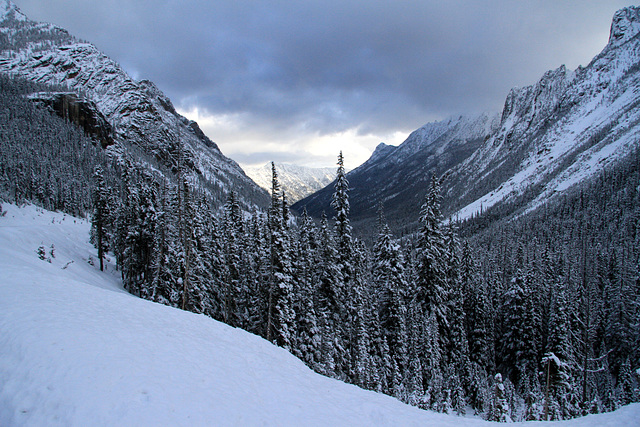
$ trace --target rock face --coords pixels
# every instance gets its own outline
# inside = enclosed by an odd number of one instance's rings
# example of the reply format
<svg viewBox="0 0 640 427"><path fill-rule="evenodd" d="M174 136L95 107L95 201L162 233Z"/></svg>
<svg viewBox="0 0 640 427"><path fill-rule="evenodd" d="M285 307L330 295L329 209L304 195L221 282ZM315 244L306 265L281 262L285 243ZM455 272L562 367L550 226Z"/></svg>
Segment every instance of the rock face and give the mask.
<svg viewBox="0 0 640 427"><path fill-rule="evenodd" d="M282 188L285 192L290 203L293 203L321 189L331 183L336 178L336 169L330 168L311 168L288 164L275 164L278 176L278 180ZM272 173L271 162L261 167L250 168L245 169L248 176L252 178L257 184L268 191L271 191L272 181Z"/></svg>
<svg viewBox="0 0 640 427"><path fill-rule="evenodd" d="M506 99L501 115L451 119L426 125L413 133L395 150L383 147L375 152L370 159L347 176L351 185L351 201L354 224L372 222L377 204L382 202L396 232L413 229L431 174L446 175L443 185L443 210L446 215L463 218L469 217L489 208L502 206L510 213L526 212L559 195L574 184L589 178L638 147L640 133L640 7L630 7L619 11L614 15L608 45L586 66L570 72L563 66L545 73L538 82L530 86L512 89ZM326 188L293 206L299 210L306 206L310 213L317 216L324 210L330 212L331 188Z"/></svg>
<svg viewBox="0 0 640 427"><path fill-rule="evenodd" d="M637 147L640 136L640 57L639 20L640 8L625 8L615 13L608 45L585 67L570 73L564 66L548 72L535 85L512 90L507 98L498 130L471 156L452 172L452 183L448 195L456 200L453 206L460 216L467 217L489 207L508 202L524 211L530 210L561 193L572 185L596 174ZM463 186L465 182L474 182L473 186Z"/></svg>
<svg viewBox="0 0 640 427"><path fill-rule="evenodd" d="M134 147L162 165L171 173L177 171L179 158L188 169L191 180L200 184L218 205L222 205L231 189L237 193L244 208L251 209L256 206L267 206L269 201L267 193L246 176L237 163L223 155L215 143L205 136L197 124L178 114L169 99L151 82L146 80L136 81L126 74L117 63L102 53L93 45L80 41L54 25L34 22L25 17L9 0L0 0L0 72L59 87L66 87L75 93L83 93L83 98L91 101L113 129L113 145L109 148L116 153Z"/></svg>
<svg viewBox="0 0 640 427"><path fill-rule="evenodd" d="M75 93L69 92L38 92L29 96L29 99L44 105L49 108L59 116L75 124L83 129L85 133L92 136L99 141L102 147L106 148L114 143L112 134L113 130L111 126L103 115L92 101L80 98Z"/></svg>

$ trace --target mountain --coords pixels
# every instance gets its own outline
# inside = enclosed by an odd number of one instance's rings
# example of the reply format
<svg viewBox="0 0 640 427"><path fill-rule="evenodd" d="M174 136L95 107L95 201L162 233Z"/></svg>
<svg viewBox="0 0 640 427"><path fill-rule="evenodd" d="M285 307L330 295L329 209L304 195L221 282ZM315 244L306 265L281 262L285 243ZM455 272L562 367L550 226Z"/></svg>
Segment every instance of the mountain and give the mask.
<svg viewBox="0 0 640 427"><path fill-rule="evenodd" d="M289 353L254 335L202 316L136 298L122 289L119 272L110 263L106 272L100 272L95 263L96 251L87 240L90 225L87 221L64 214L45 211L32 205L21 208L4 204L0 216L0 327L0 423L4 426L39 425L302 425L393 425L488 426L494 423L422 410L402 403L395 399L316 374ZM632 426L640 414L640 404L634 403L613 412L553 423L548 425L582 427L599 425ZM45 259L41 260L36 252L39 246L46 247Z"/></svg>
<svg viewBox="0 0 640 427"><path fill-rule="evenodd" d="M242 205L248 209L254 206L267 206L269 199L267 193L248 178L237 163L223 155L216 144L203 133L196 122L189 120L177 113L171 101L150 80L135 81L115 62L89 43L79 40L55 25L30 21L10 0L0 0L0 72L40 83L63 88L62 93L72 91L72 95L92 103L109 124L107 132L113 143L108 149L115 155L125 152L139 157L139 161L154 162L163 168L165 174L172 175L182 166L186 169L192 181L204 188L219 207L233 188L238 195ZM53 93L49 98L61 97L61 93ZM143 153L142 157L132 153Z"/></svg>
<svg viewBox="0 0 640 427"><path fill-rule="evenodd" d="M383 203L386 216L391 226L397 228L402 225L408 216L414 221L417 217L417 213L426 193L433 172L441 173L457 165L470 156L497 127L500 119L497 115L485 113L474 117L457 116L444 121L429 123L411 133L401 145L396 147L384 144L380 144L369 159L347 175L350 185L351 219L361 228L372 225L376 216L379 203ZM293 209L301 211L304 206L312 216L318 216L323 212L331 212L330 204L334 185L329 186L293 205Z"/></svg>
<svg viewBox="0 0 640 427"><path fill-rule="evenodd" d="M295 202L325 187L335 179L336 173L336 168L312 168L289 164L279 163L275 164L279 182L282 189L285 191L290 202ZM261 167L245 168L246 174L256 182L260 186L268 191L271 191L272 181L272 172L271 163L268 163Z"/></svg>
<svg viewBox="0 0 640 427"><path fill-rule="evenodd" d="M414 132L398 148L380 147L365 164L349 173L353 223L367 226L373 222L377 205L382 202L395 230L401 232L414 228L430 174L443 175L443 212L449 216L468 218L492 208L501 210L505 215L532 210L564 192L574 184L588 179L631 152L637 145L640 132L640 7L630 7L618 11L614 16L607 45L587 66L571 71L563 66L545 73L537 83L526 87L511 89L500 116L462 117L429 124ZM304 207L314 216L329 208L331 188L326 188L294 205L294 209L300 210Z"/></svg>

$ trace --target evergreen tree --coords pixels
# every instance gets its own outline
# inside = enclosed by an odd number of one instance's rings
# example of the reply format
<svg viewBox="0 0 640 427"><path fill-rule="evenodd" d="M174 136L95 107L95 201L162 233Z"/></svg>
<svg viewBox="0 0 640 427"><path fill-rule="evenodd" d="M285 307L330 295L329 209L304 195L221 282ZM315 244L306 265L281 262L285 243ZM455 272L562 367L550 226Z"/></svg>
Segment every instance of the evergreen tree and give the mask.
<svg viewBox="0 0 640 427"><path fill-rule="evenodd" d="M530 272L523 271L524 261L523 247L519 247L516 263L519 267L510 282L509 287L503 297L502 315L503 335L501 341L501 351L502 369L509 373L519 392L524 393L539 390L537 374L539 348L540 344L537 332L538 326L538 319L537 308L534 304Z"/></svg>
<svg viewBox="0 0 640 427"><path fill-rule="evenodd" d="M578 399L575 377L575 359L570 332L572 328L569 321L568 304L565 287L559 284L554 287L554 298L549 325L549 333L547 357L543 361L543 366L549 370L549 382L546 386L550 388L550 398L553 402L553 412L550 419L566 419L575 417L578 413Z"/></svg>
<svg viewBox="0 0 640 427"><path fill-rule="evenodd" d="M437 405L441 399L443 383L443 370L444 365L443 352L448 346L447 338L449 329L447 304L449 296L446 279L444 238L441 229L440 197L438 182L434 175L425 202L422 207L420 221L421 227L418 236L416 252L417 263L415 280L417 288L416 302L421 307L413 312L421 313L425 327L424 331L421 335L423 342L419 345L421 357L421 364L424 371L423 376L426 406L438 410Z"/></svg>
<svg viewBox="0 0 640 427"><path fill-rule="evenodd" d="M338 328L340 327L343 309L339 288L343 281L342 272L339 267L337 251L334 242L334 236L329 227L327 217L323 214L320 227L318 240L322 242L318 276L318 286L316 290L317 311L319 320L319 328L321 332L321 350L323 370L321 372L329 376L343 376L342 372L344 354L343 347L337 335Z"/></svg>
<svg viewBox="0 0 640 427"><path fill-rule="evenodd" d="M285 226L285 204L281 201L280 188L275 167L272 162L272 203L269 213L270 245L271 259L271 276L269 298L269 305L267 333L267 338L290 351L295 345L295 328L293 324L295 317L293 310L293 290L292 269L289 238Z"/></svg>
<svg viewBox="0 0 640 427"><path fill-rule="evenodd" d="M177 195L165 180L162 185L159 196L159 207L157 213L157 232L154 237L155 255L153 263L155 269L154 278L151 285L149 298L154 301L177 307L179 290L178 286L179 272L179 249L178 232L176 224Z"/></svg>
<svg viewBox="0 0 640 427"><path fill-rule="evenodd" d="M408 336L406 323L407 313L405 302L406 297L404 293L407 287L401 253L398 244L392 241L391 233L386 223L381 230L373 250L373 281L377 297L378 317L381 327L384 340L388 348L391 364L395 368L387 375L393 375L390 382L398 385L402 383L401 376L408 367Z"/></svg>
<svg viewBox="0 0 640 427"><path fill-rule="evenodd" d="M448 292L448 323L447 336L444 342L448 342L448 346L445 350L449 372L447 376L447 388L450 392L452 409L459 414L464 413L466 404L466 395L465 391L471 388L470 380L471 370L466 329L465 296L461 273L460 245L453 222L449 222L445 230L445 242L446 280Z"/></svg>
<svg viewBox="0 0 640 427"><path fill-rule="evenodd" d="M294 354L316 370L321 357L319 353L320 339L320 328L315 298L316 274L316 267L319 262L319 245L316 238L317 231L305 208L302 214L295 263L295 279L298 289L294 296L294 311L296 315L295 323L297 328L296 339L297 344Z"/></svg>
<svg viewBox="0 0 640 427"><path fill-rule="evenodd" d="M493 407L488 419L489 421L506 422L512 422L510 415L510 409L506 394L505 387L503 383L501 374L497 373L495 377L494 400Z"/></svg>
<svg viewBox="0 0 640 427"><path fill-rule="evenodd" d="M92 218L92 240L97 248L100 267L100 271L104 271L104 257L109 248L108 242L108 238L106 230L109 219L109 214L111 207L109 201L110 197L108 188L106 184L102 167L97 166L94 173L95 188L94 203L94 210Z"/></svg>
<svg viewBox="0 0 640 427"><path fill-rule="evenodd" d="M447 301L449 296L446 282L444 237L441 228L440 198L438 182L434 175L431 182L431 186L421 210L420 222L421 226L417 244L417 263L416 279L418 290L417 298L422 306L425 315L435 314L436 324L440 340L444 340L448 325ZM441 341L439 345L447 344Z"/></svg>
<svg viewBox="0 0 640 427"><path fill-rule="evenodd" d="M224 209L224 257L226 264L226 277L224 281L224 296L223 298L224 314L223 318L224 322L232 326L241 326L242 322L242 318L238 305L242 291L242 285L241 272L243 268L242 261L242 241L243 227L241 213L238 201L234 191L231 191Z"/></svg>
<svg viewBox="0 0 640 427"><path fill-rule="evenodd" d="M344 283L343 287L347 288L349 283L352 278L352 253L353 249L352 234L352 229L350 224L349 215L350 208L348 195L349 185L344 167L344 159L341 151L338 157L338 166L332 202L332 207L336 210L335 221L335 228L338 258L342 272Z"/></svg>

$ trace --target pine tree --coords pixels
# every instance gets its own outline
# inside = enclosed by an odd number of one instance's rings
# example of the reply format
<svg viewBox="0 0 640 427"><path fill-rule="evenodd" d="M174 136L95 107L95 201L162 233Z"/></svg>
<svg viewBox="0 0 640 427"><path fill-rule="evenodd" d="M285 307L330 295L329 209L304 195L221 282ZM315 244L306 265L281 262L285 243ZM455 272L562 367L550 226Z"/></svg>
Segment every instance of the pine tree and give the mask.
<svg viewBox="0 0 640 427"><path fill-rule="evenodd" d="M403 383L399 377L407 369L408 359L408 351L407 346L408 338L406 322L407 312L404 293L407 288L401 252L398 245L392 241L390 231L386 223L381 230L373 250L373 281L377 297L378 317L385 343L387 344L391 361L395 367L391 381L397 384Z"/></svg>
<svg viewBox="0 0 640 427"><path fill-rule="evenodd" d="M566 288L559 284L554 286L552 310L549 325L548 349L546 358L541 365L549 370L549 383L551 398L557 411L550 419L566 419L575 417L578 413L578 404L577 385L575 379L575 360L570 332L571 328L568 311L569 305L566 296Z"/></svg>
<svg viewBox="0 0 640 427"><path fill-rule="evenodd" d="M349 374L354 383L368 389L374 389L377 385L377 381L373 366L373 361L368 351L371 346L370 336L371 312L368 308L371 306L371 299L366 286L367 280L365 276L366 264L366 257L364 245L356 241L353 250L353 280L351 286L348 290L347 297L349 304L347 303L348 317L351 321L347 327L349 340L348 344L350 361Z"/></svg>
<svg viewBox="0 0 640 427"><path fill-rule="evenodd" d="M318 285L316 291L316 304L321 336L322 373L329 376L343 377L344 355L344 350L337 334L341 325L342 314L344 310L339 290L342 282L342 272L339 267L337 253L334 236L329 227L327 219L323 212L318 239L322 243L318 268Z"/></svg>
<svg viewBox="0 0 640 427"><path fill-rule="evenodd" d="M316 267L319 262L318 246L315 227L305 208L302 213L295 263L295 281L299 290L294 296L294 311L296 315L295 323L297 328L296 337L297 346L294 353L311 367L317 370L317 365L320 359L319 351L320 341L320 329L315 297L316 275Z"/></svg>
<svg viewBox="0 0 640 427"><path fill-rule="evenodd" d="M421 335L423 342L419 345L421 357L421 364L424 370L423 376L426 406L437 410L437 404L441 399L444 361L443 352L448 346L447 338L449 329L447 304L449 296L446 280L444 239L441 229L440 199L438 182L434 175L425 202L422 207L420 221L421 226L416 249L417 264L416 269L416 302L420 307L415 312L424 316L422 322L426 327Z"/></svg>
<svg viewBox="0 0 640 427"><path fill-rule="evenodd" d="M435 314L436 323L441 340L445 338L445 332L448 328L447 313L447 304L448 297L445 267L445 256L444 239L441 229L441 222L439 184L434 175L431 182L431 186L421 210L420 222L421 226L417 244L417 263L416 279L418 290L418 298L426 315Z"/></svg>
<svg viewBox="0 0 640 427"><path fill-rule="evenodd" d="M179 260L179 243L176 216L177 202L177 193L172 190L166 181L162 185L159 194L159 207L157 213L157 232L154 237L156 250L153 262L155 270L149 297L151 300L176 307L178 303L178 280L180 275Z"/></svg>
<svg viewBox="0 0 640 427"><path fill-rule="evenodd" d="M503 383L501 374L499 373L495 375L494 401L492 410L489 416L489 421L506 422L512 422L510 415L510 409L506 394L505 387Z"/></svg>
<svg viewBox="0 0 640 427"><path fill-rule="evenodd" d="M350 224L349 215L350 208L348 195L349 185L344 167L344 159L341 151L338 157L338 166L332 202L332 207L336 210L335 221L335 228L337 244L338 257L342 272L345 289L348 285L352 274L352 253L353 249L352 234L352 229Z"/></svg>
<svg viewBox="0 0 640 427"><path fill-rule="evenodd" d="M295 317L293 310L293 287L289 237L286 231L285 220L286 205L280 199L280 188L275 167L272 162L272 203L269 213L270 245L271 259L271 272L267 334L268 339L289 350L295 346L295 328L293 324Z"/></svg>
<svg viewBox="0 0 640 427"><path fill-rule="evenodd" d="M252 220L249 257L252 266L248 283L248 286L250 294L248 307L249 311L249 330L261 336L266 339L269 307L269 300L271 269L270 236L266 217L260 213L255 213Z"/></svg>
<svg viewBox="0 0 640 427"><path fill-rule="evenodd" d="M106 229L109 218L109 212L111 208L109 202L109 194L107 185L105 181L103 169L99 166L97 166L94 173L95 186L94 197L94 210L92 218L92 233L93 241L98 251L98 255L100 266L100 271L104 271L104 257L109 248L107 237Z"/></svg>
<svg viewBox="0 0 640 427"><path fill-rule="evenodd" d="M319 284L317 290L318 309L320 313L335 327L340 320L342 305L341 296L339 288L343 280L342 272L339 267L339 262L337 250L334 243L335 240L334 235L329 228L327 217L323 214L321 220L318 240L322 242L320 254L319 274Z"/></svg>
<svg viewBox="0 0 640 427"><path fill-rule="evenodd" d="M445 351L450 374L446 376L448 380L447 386L451 393L451 408L459 414L464 413L466 402L466 394L463 388L469 391L471 368L469 358L469 353L466 329L465 297L461 274L461 268L460 245L453 222L449 222L444 234L445 240L446 280L448 292L448 322L447 337L443 341L449 343Z"/></svg>
<svg viewBox="0 0 640 427"><path fill-rule="evenodd" d="M230 191L224 211L224 257L226 265L226 277L223 282L224 282L223 300L224 312L223 318L224 322L232 326L241 326L241 316L239 311L238 304L242 290L241 272L243 268L242 263L242 247L241 242L243 231L241 212L237 198L234 191Z"/></svg>
<svg viewBox="0 0 640 427"><path fill-rule="evenodd" d="M537 333L539 319L533 296L532 285L532 278L529 271L524 270L524 249L519 246L516 263L518 267L510 282L509 287L503 297L502 315L503 319L503 335L501 341L501 353L502 367L513 380L519 392L524 394L539 390L539 385L537 376L538 358L540 343L540 338Z"/></svg>

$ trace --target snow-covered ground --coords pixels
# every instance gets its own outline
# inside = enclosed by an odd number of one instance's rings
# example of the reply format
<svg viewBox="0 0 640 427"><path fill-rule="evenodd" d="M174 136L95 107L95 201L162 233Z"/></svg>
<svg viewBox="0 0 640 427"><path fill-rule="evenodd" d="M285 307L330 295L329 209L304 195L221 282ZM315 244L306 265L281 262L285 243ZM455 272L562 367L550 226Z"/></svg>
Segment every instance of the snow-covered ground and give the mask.
<svg viewBox="0 0 640 427"><path fill-rule="evenodd" d="M88 262L97 255L88 241L89 223L63 214L46 212L32 206L21 208L5 204L6 215L0 218L0 426L63 426L286 425L391 425L472 426L489 424L483 421L427 412L403 404L389 397L370 392L315 374L290 354L255 336L204 317L141 300L123 291L117 273L109 263L106 273ZM640 404L633 404L612 413L552 424L562 426L633 426L640 420ZM41 260L37 252L42 245L51 261ZM51 258L50 249L53 243L55 258Z"/></svg>

